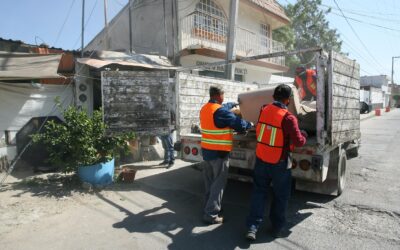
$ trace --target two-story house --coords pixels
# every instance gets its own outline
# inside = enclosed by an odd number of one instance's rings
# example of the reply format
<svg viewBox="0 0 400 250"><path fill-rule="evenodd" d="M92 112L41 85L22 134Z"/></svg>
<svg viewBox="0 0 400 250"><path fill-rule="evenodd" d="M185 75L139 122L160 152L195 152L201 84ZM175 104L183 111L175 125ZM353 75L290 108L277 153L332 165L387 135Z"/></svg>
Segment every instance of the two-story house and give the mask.
<svg viewBox="0 0 400 250"><path fill-rule="evenodd" d="M360 77L360 97L364 97L360 101L364 101L370 105L371 105L373 109L377 108L381 108L389 106L390 102L391 93L391 89L389 86L390 79L385 75L378 75L376 76L364 76Z"/></svg>
<svg viewBox="0 0 400 250"><path fill-rule="evenodd" d="M230 1L223 0L131 0L109 24L107 29L103 29L86 47L84 51L101 50L132 51L137 53L162 55L168 57L174 64L186 67L224 60L227 40ZM236 29L236 57L244 57L285 50L282 44L271 39L273 30L286 25L290 22L283 9L275 0L240 0ZM264 84L268 84L273 73L278 73L288 71L283 57L237 63L235 70L235 80L245 82ZM224 66L193 71L193 74L220 78L224 78Z"/></svg>

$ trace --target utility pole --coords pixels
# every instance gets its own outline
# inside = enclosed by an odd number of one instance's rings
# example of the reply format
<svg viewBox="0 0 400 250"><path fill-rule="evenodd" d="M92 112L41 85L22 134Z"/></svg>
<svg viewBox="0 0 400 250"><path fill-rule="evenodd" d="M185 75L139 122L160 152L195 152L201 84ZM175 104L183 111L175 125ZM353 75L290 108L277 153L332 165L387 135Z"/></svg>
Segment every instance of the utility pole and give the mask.
<svg viewBox="0 0 400 250"><path fill-rule="evenodd" d="M130 53L134 52L133 51L133 47L132 34L132 17L131 10L132 12L131 5L131 0L128 1L129 7L128 9L129 13L129 39L130 49Z"/></svg>
<svg viewBox="0 0 400 250"><path fill-rule="evenodd" d="M394 84L394 59L396 58L400 58L400 56L396 56L392 57L392 64L391 79L391 83Z"/></svg>
<svg viewBox="0 0 400 250"><path fill-rule="evenodd" d="M225 67L225 71L226 79L233 80L234 80L235 72L235 65L233 64L228 64L229 60L234 60L236 57L236 53L235 49L236 45L236 29L238 13L239 5L239 0L231 0L230 3L229 25L228 28L228 38L226 48L226 60L227 64Z"/></svg>
<svg viewBox="0 0 400 250"><path fill-rule="evenodd" d="M108 28L107 11L107 0L104 0L104 13L105 29L105 50L108 50L109 49L108 38Z"/></svg>
<svg viewBox="0 0 400 250"><path fill-rule="evenodd" d="M83 53L84 43L84 22L85 6L85 0L82 0L82 19L81 36L81 57L83 57L84 51Z"/></svg>

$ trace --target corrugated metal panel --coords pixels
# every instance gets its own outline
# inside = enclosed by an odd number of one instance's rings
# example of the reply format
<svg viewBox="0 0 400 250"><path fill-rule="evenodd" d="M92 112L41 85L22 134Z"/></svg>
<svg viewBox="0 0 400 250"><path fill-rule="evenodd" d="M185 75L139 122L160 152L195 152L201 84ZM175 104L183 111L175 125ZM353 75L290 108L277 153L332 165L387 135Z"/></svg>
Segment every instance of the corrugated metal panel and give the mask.
<svg viewBox="0 0 400 250"><path fill-rule="evenodd" d="M99 59L87 58L81 58L76 60L80 63L91 66L91 67L100 68L104 67L108 65L115 64L126 66L147 68L150 69L176 69L166 57L150 55L140 54L129 54L121 52L104 51L96 52L96 57Z"/></svg>

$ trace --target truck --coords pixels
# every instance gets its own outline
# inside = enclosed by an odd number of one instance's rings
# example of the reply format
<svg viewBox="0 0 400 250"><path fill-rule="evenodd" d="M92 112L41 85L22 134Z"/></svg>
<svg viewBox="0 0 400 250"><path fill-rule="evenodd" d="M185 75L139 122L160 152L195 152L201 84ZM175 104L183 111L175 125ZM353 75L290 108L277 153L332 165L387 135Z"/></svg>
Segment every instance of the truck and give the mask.
<svg viewBox="0 0 400 250"><path fill-rule="evenodd" d="M359 64L343 55L333 51L327 52L319 50L315 52L315 64L317 75L317 91L312 114L298 114L300 130L305 126L312 130L305 146L295 148L291 154L292 164L292 175L295 179L295 186L297 190L333 195L339 195L345 190L347 160L358 156L361 135L360 130L359 98L360 92L360 68ZM254 166L256 141L255 131L249 131L247 134L234 134L233 150L230 154L230 177L245 181L251 181L251 172ZM202 164L201 139L200 129L193 125L192 132L181 135L180 142L181 156L183 160L194 162L200 169ZM249 107L258 113L262 106L259 102L242 100L241 97L271 94L271 91L256 90L247 94L239 94L239 103L244 118L249 117ZM292 100L293 106L288 109L296 114L296 109L304 106L296 100ZM268 96L264 96L267 104Z"/></svg>

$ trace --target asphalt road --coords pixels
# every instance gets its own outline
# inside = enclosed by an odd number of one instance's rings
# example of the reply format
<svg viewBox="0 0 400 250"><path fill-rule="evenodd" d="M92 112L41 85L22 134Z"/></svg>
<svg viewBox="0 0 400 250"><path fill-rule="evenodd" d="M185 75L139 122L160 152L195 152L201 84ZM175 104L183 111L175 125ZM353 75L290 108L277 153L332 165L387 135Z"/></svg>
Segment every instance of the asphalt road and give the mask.
<svg viewBox="0 0 400 250"><path fill-rule="evenodd" d="M0 245L2 249L201 249L400 249L400 166L400 110L395 110L380 117L369 118L361 122L362 144L359 157L348 161L347 188L339 198L296 191L292 196L288 213L288 217L291 234L286 238L274 239L268 235L268 222L261 228L255 243L250 243L244 239L245 228L244 223L248 212L251 184L234 181L229 181L225 194L223 203L226 222L222 225L207 226L202 223L201 217L203 185L201 173L178 160L176 166L168 170L159 167L156 161L134 167L139 169L134 184L116 184L99 192L90 193L74 188L60 188L59 179L54 177L44 185L40 184L30 185L18 184L18 173L9 180L9 185L6 191L0 193Z"/></svg>

